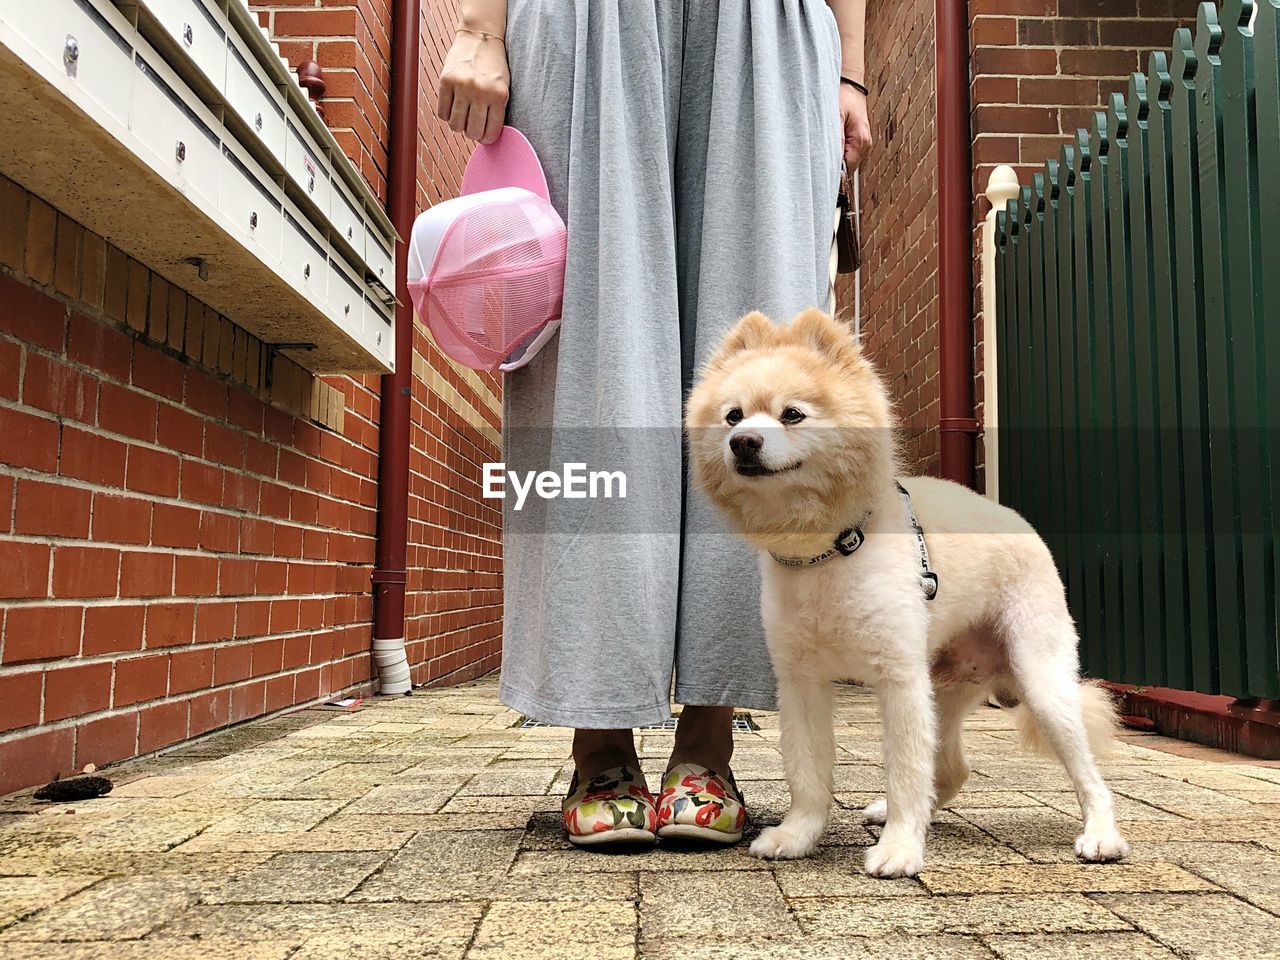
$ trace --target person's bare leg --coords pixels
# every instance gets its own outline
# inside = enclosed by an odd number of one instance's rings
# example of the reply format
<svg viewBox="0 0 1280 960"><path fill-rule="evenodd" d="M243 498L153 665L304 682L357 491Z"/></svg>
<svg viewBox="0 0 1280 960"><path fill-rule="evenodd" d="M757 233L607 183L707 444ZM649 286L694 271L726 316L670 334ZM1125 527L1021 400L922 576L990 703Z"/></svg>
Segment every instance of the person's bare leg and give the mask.
<svg viewBox="0 0 1280 960"><path fill-rule="evenodd" d="M676 730L675 741L668 768L684 763L697 763L721 774L727 774L733 752L732 718L734 708L727 706L684 706Z"/></svg>
<svg viewBox="0 0 1280 960"><path fill-rule="evenodd" d="M580 782L585 782L601 772L622 765L626 765L638 770L640 766L636 752L632 729L606 730L575 729L572 754Z"/></svg>

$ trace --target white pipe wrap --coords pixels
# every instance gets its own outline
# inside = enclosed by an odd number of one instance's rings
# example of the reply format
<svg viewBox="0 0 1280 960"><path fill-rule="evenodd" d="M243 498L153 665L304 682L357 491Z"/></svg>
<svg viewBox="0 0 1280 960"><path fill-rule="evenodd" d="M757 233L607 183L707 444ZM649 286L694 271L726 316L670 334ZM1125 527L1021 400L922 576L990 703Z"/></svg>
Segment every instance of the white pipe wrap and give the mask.
<svg viewBox="0 0 1280 960"><path fill-rule="evenodd" d="M373 638L373 653L377 669L380 693L384 695L404 694L411 689L410 671L405 650L405 637L396 638Z"/></svg>

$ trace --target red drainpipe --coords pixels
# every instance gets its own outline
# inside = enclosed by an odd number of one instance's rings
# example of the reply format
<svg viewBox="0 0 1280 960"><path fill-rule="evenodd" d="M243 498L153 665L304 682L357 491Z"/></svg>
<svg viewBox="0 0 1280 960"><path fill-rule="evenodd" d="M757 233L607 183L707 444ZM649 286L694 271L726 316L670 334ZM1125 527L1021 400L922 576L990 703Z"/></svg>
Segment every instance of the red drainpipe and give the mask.
<svg viewBox="0 0 1280 960"><path fill-rule="evenodd" d="M940 462L942 477L973 487L975 480L975 437L979 427L974 415L972 236L972 176L970 152L969 49L967 0L935 0L936 44L936 114L938 177L938 266L940 346Z"/></svg>
<svg viewBox="0 0 1280 960"><path fill-rule="evenodd" d="M396 243L395 372L381 378L376 562L372 577L374 592L373 644L381 693L406 693L409 688L408 666L404 656L407 565L408 505L413 336L412 308L406 285L406 245L415 215L417 182L417 123L420 23L420 0L392 0L390 76L390 147L388 193L388 214L397 233L406 240Z"/></svg>

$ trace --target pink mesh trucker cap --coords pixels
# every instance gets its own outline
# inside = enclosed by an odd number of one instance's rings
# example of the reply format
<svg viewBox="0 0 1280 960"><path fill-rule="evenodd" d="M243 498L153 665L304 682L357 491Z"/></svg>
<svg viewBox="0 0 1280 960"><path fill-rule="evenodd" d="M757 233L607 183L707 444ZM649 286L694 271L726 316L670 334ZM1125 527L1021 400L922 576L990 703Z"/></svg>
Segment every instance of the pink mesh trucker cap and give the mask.
<svg viewBox="0 0 1280 960"><path fill-rule="evenodd" d="M558 329L562 305L566 247L566 225L550 203L545 177L533 148L520 132L508 126L493 144L476 146L464 174L460 197L437 204L417 216L408 249L408 286L417 315L426 323L440 348L452 358L473 369L511 371L525 365Z"/></svg>

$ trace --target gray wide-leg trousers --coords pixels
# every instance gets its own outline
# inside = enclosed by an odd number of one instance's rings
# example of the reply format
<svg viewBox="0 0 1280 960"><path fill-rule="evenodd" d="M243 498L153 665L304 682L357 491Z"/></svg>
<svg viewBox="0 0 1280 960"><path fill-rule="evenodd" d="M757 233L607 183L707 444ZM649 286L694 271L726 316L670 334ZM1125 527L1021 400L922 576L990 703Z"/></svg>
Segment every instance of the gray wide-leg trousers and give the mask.
<svg viewBox="0 0 1280 960"><path fill-rule="evenodd" d="M823 0L510 0L507 43L513 85L507 121L528 136L542 160L554 202L568 226L568 258L561 332L529 365L506 379L504 423L506 470L565 473L566 463L616 476L575 486L584 497L529 493L520 507L509 482L504 503L504 643L500 693L502 702L542 722L585 728L628 728L668 718L673 668L678 703L773 709L776 692L760 622L757 562L697 491L687 487L682 462L681 407L694 372L737 318L754 308L780 319L828 302L830 247L842 141L838 113L839 39L834 18Z"/></svg>

